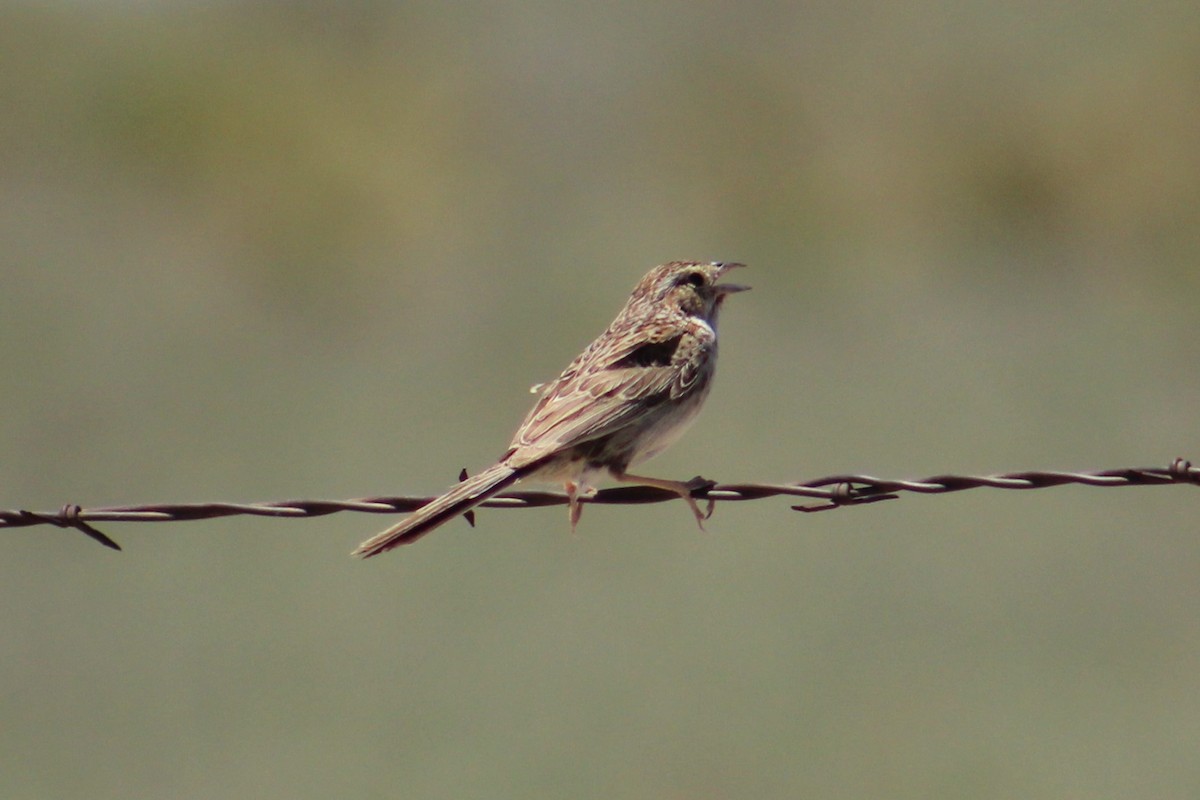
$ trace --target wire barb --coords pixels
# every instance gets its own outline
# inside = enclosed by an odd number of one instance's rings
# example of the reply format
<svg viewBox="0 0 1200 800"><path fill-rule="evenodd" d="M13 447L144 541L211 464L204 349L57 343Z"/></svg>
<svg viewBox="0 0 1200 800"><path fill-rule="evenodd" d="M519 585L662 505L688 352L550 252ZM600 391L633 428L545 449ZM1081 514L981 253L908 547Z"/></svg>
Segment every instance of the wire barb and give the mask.
<svg viewBox="0 0 1200 800"><path fill-rule="evenodd" d="M867 485L857 489L851 481L842 481L835 484L830 493L827 503L815 505L793 505L791 509L806 512L814 512L830 510L850 505L862 505L886 500L899 499L899 495L894 493L872 493L876 487Z"/></svg>
<svg viewBox="0 0 1200 800"><path fill-rule="evenodd" d="M83 520L82 516L85 512L80 506L73 504L66 504L56 513L40 513L21 510L14 512L0 512L0 527L13 527L43 524L48 524L61 528L71 528L79 531L106 547L118 551L122 549L118 543ZM14 519L10 521L8 514L13 514Z"/></svg>
<svg viewBox="0 0 1200 800"><path fill-rule="evenodd" d="M461 516L466 520L470 527L475 528L475 513L474 509L469 509ZM458 479L460 483L466 481L469 476L468 470L464 467L460 471Z"/></svg>
<svg viewBox="0 0 1200 800"><path fill-rule="evenodd" d="M1073 484L1101 487L1188 484L1200 486L1200 469L1184 458L1175 458L1167 468L1121 468L1089 472L1030 471L983 476L943 475L917 480L885 480L866 475L839 475L791 484L742 483L724 485L698 476L687 483L694 498L707 501L710 511L718 501L748 501L777 496L818 498L819 504L790 506L797 511L812 512L898 499L900 493L939 494L978 488L1025 490ZM228 503L203 503L105 507L85 509L73 504L64 505L58 512L0 511L0 529L46 525L77 530L110 549L122 550L116 542L90 524L96 522L143 522L196 520L242 515L294 518L322 516L338 512L385 513L410 512L435 499L428 497L372 497L346 500L299 500L250 504ZM625 505L664 502L679 498L675 492L655 487L632 485L604 489L580 501L588 503ZM565 493L545 491L512 491L490 498L478 507L519 508L565 505L569 501ZM465 469L459 475L460 482L468 477ZM473 527L474 513L466 519Z"/></svg>

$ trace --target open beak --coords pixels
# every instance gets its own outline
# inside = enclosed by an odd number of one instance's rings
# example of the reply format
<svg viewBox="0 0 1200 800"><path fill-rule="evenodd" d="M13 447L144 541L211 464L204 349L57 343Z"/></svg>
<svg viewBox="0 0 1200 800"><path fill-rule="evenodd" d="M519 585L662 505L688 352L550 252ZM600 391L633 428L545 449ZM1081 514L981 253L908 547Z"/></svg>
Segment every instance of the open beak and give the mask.
<svg viewBox="0 0 1200 800"><path fill-rule="evenodd" d="M713 287L719 296L745 291L752 287L746 285L732 284L718 284ZM733 262L720 262L715 265L720 267L720 274L722 277L727 270L737 268L745 268L744 264Z"/></svg>

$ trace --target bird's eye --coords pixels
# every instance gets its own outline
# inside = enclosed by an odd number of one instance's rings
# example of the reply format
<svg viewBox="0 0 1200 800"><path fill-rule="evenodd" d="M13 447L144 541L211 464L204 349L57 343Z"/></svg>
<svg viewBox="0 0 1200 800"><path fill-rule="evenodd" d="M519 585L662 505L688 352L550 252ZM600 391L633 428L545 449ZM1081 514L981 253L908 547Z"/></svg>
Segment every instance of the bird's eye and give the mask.
<svg viewBox="0 0 1200 800"><path fill-rule="evenodd" d="M679 285L689 285L696 288L699 288L705 285L706 280L704 274L699 272L691 272L682 276L678 281Z"/></svg>

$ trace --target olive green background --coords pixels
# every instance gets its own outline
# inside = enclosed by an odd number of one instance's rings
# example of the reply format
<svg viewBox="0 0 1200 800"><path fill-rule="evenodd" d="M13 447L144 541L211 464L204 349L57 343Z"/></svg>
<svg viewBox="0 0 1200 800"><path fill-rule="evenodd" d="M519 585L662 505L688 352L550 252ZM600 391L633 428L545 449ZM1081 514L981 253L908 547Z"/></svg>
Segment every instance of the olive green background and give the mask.
<svg viewBox="0 0 1200 800"><path fill-rule="evenodd" d="M789 481L854 470L887 477L1158 465L1200 453L1196 406L1200 382L1200 10L1178 3L224 3L6 3L0 21L0 508L434 493L499 455L530 401L529 385L551 378L606 325L646 269L674 258L742 260L753 291L727 304L718 383L697 426L645 472L731 481ZM781 499L722 505L702 535L682 505L588 508L574 537L561 509L480 512L477 529L456 521L418 544L363 564L347 553L392 518L347 514L306 521L253 519L101 527L126 547L120 554L53 527L3 532L0 565L0 796L7 798L1087 798L1200 796L1200 489L1072 489L979 491L802 516Z"/></svg>

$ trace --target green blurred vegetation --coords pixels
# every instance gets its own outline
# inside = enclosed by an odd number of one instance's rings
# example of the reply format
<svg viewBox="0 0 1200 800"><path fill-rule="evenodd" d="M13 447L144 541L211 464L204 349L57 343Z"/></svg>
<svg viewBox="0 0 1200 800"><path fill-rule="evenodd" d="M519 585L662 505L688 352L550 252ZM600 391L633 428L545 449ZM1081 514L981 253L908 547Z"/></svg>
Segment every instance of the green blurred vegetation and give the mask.
<svg viewBox="0 0 1200 800"><path fill-rule="evenodd" d="M432 492L496 456L527 406L527 386L552 377L610 318L645 269L669 258L740 259L754 288L726 310L719 383L700 424L650 471L731 480L781 480L857 470L901 478L956 471L1133 466L1200 456L1196 420L1200 231L1200 9L1174 3L651 3L10 3L0 9L0 414L0 508ZM1195 797L1200 726L1200 549L1194 491L1145 488L922 498L804 517L769 502L722 506L702 537L681 508L589 509L575 538L556 512L491 512L367 565L344 557L384 519L249 520L105 529L128 549L107 554L75 534L33 529L5 537L0 797L1054 797Z"/></svg>

